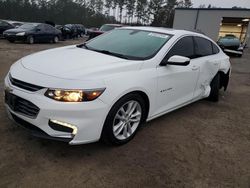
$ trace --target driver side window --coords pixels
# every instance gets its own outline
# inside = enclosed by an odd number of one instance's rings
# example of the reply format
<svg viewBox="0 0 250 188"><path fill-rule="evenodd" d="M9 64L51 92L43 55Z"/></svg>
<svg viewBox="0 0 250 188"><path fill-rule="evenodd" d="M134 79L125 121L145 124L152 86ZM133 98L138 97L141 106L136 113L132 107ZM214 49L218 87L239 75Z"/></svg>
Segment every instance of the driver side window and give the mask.
<svg viewBox="0 0 250 188"><path fill-rule="evenodd" d="M6 22L0 21L0 26L5 27L9 26L10 25Z"/></svg>
<svg viewBox="0 0 250 188"><path fill-rule="evenodd" d="M194 45L193 37L191 36L187 36L182 38L173 46L165 57L164 59L167 60L171 57L175 55L183 56L186 57L191 58L189 59L195 58Z"/></svg>
<svg viewBox="0 0 250 188"><path fill-rule="evenodd" d="M35 28L38 29L41 31L45 30L44 29L44 25L42 24L39 25Z"/></svg>

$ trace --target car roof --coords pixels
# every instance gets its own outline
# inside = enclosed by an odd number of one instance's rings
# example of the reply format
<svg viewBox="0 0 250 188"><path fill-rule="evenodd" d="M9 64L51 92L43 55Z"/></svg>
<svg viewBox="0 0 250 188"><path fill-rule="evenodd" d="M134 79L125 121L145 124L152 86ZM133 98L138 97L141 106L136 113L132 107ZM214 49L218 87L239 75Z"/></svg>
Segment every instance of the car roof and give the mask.
<svg viewBox="0 0 250 188"><path fill-rule="evenodd" d="M0 21L4 21L11 24L16 23L24 24L25 22L16 21L12 20L0 20Z"/></svg>
<svg viewBox="0 0 250 188"><path fill-rule="evenodd" d="M105 25L117 27L120 27L124 25L120 24L103 24Z"/></svg>
<svg viewBox="0 0 250 188"><path fill-rule="evenodd" d="M196 35L205 37L206 36L200 33L186 30L181 30L169 28L159 27L143 26L130 26L128 27L123 27L120 29L131 29L142 30L146 31L157 32L167 34L178 36L189 35Z"/></svg>

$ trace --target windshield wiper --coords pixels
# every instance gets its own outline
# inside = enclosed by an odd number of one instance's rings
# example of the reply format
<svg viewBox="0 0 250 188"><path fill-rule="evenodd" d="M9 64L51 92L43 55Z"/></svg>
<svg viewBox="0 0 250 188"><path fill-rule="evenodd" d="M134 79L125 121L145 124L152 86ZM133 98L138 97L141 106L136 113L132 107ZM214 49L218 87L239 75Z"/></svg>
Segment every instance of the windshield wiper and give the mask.
<svg viewBox="0 0 250 188"><path fill-rule="evenodd" d="M87 43L84 43L82 44L77 45L78 48L86 47L84 48L88 49L90 48L85 44Z"/></svg>
<svg viewBox="0 0 250 188"><path fill-rule="evenodd" d="M83 47L89 50L95 51L101 53L108 55L110 55L121 58L126 59L130 59L125 55L120 54L113 52L111 52L107 50L101 50L90 48L85 44L87 43L85 43L77 45L78 48L83 48Z"/></svg>
<svg viewBox="0 0 250 188"><path fill-rule="evenodd" d="M117 57L125 59L130 59L125 55L120 54L113 52L109 52L111 51L104 50L90 49L91 50L101 53L114 56Z"/></svg>

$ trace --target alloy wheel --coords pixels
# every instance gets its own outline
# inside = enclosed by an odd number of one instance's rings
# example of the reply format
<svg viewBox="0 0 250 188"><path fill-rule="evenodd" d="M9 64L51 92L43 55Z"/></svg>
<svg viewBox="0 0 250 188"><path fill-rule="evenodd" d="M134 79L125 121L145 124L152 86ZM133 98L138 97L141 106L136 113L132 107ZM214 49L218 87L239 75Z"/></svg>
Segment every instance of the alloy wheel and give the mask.
<svg viewBox="0 0 250 188"><path fill-rule="evenodd" d="M57 36L55 36L54 39L54 43L57 43L59 40Z"/></svg>
<svg viewBox="0 0 250 188"><path fill-rule="evenodd" d="M141 106L138 101L133 100L124 104L117 112L114 119L113 124L113 133L115 137L119 140L124 140L129 138L137 129L140 123L142 115L142 110Z"/></svg>

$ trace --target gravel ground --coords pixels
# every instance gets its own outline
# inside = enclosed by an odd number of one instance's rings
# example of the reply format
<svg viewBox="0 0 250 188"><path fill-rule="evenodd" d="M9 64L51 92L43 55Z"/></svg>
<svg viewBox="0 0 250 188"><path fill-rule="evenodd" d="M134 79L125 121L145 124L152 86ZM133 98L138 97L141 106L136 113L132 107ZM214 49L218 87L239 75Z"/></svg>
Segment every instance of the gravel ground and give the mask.
<svg viewBox="0 0 250 188"><path fill-rule="evenodd" d="M118 147L110 147L100 143L77 146L70 146L64 143L39 139L31 136L25 131L7 119L3 103L3 80L12 63L24 56L37 51L82 42L78 40L72 40L55 44L37 44L33 45L21 44L12 44L0 39L0 136L0 187L131 187L187 187L202 188L211 187L215 188L226 187L250 188L250 60L250 49L247 49L243 57L231 59L233 70L228 92L221 92L220 103L213 103L203 100L161 117L146 124L132 141L126 145Z"/></svg>

